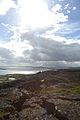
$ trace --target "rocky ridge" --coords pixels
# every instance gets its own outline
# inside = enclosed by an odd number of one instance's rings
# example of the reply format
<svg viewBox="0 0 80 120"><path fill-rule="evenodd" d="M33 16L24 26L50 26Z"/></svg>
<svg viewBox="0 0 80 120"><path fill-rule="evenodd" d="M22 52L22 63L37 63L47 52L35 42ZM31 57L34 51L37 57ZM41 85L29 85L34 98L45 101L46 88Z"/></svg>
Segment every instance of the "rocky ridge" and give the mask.
<svg viewBox="0 0 80 120"><path fill-rule="evenodd" d="M79 83L80 81L78 81L80 73L74 74L74 77L78 76L77 77L72 83L72 81L71 77L73 76L73 73L65 71L59 71L57 72L51 71L47 72L42 72L32 75L14 75L8 76L7 74L7 78L9 77L13 77L17 80L9 82L5 85L6 84L1 85L0 94L0 120L41 120L79 120L80 118L80 102ZM79 90L75 91L74 87ZM76 82L77 81L79 82Z"/></svg>

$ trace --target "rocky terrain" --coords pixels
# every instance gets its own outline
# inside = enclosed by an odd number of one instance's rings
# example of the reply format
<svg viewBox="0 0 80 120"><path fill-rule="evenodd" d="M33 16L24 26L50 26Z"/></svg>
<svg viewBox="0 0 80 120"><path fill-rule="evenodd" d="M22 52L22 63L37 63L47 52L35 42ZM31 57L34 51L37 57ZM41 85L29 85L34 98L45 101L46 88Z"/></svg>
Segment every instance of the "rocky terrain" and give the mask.
<svg viewBox="0 0 80 120"><path fill-rule="evenodd" d="M36 74L30 75L19 75L17 74L0 76L0 120L80 120L80 71L78 70L59 70L55 71L48 71L40 72Z"/></svg>

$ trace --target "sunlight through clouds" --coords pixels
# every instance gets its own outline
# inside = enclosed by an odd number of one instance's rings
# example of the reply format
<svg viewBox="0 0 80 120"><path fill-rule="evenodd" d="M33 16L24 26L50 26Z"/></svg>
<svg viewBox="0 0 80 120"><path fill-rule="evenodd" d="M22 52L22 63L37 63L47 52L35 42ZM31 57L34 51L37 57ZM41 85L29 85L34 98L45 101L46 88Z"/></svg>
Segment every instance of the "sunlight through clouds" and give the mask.
<svg viewBox="0 0 80 120"><path fill-rule="evenodd" d="M24 42L19 41L15 40L15 42L13 39L12 41L6 43L5 42L3 46L3 44L1 45L0 46L1 47L5 48L11 51L15 58L16 57L24 57L23 51L24 52L26 50L30 51L34 49L33 48L29 43L29 41L25 40L24 41Z"/></svg>
<svg viewBox="0 0 80 120"><path fill-rule="evenodd" d="M5 15L10 9L11 8L16 8L16 6L14 2L15 1L9 0L0 0L0 15Z"/></svg>
<svg viewBox="0 0 80 120"><path fill-rule="evenodd" d="M27 64L32 63L29 61L33 61L33 65L37 65L36 64L40 65L57 66L58 63L61 67L61 65L66 65L64 66L71 65L68 63L72 62L71 66L72 65L76 63L74 62L80 61L80 54L79 56L80 50L80 7L79 5L80 1L78 0L76 2L72 0L0 0L0 60L1 64L8 64L13 63L17 64L17 61L22 64L22 63Z"/></svg>
<svg viewBox="0 0 80 120"><path fill-rule="evenodd" d="M18 8L21 21L20 24L23 28L24 27L26 26L26 28L31 27L34 31L34 29L39 28L50 27L52 24L53 26L61 22L66 22L68 20L68 16L63 14L61 11L61 5L57 4L52 6L54 7L52 8L51 12L48 8L48 6L46 2L43 1L45 0L32 0L34 1L30 0L25 0L27 1L23 0L18 0Z"/></svg>

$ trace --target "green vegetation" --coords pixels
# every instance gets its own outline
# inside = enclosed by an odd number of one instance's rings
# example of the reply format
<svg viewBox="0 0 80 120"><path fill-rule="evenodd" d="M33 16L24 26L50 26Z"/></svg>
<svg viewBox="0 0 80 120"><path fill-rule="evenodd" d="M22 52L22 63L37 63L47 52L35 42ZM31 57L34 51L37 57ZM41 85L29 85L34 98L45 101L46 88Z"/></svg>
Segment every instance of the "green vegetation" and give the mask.
<svg viewBox="0 0 80 120"><path fill-rule="evenodd" d="M72 93L76 94L80 94L80 86L74 86L74 87L66 89L66 91Z"/></svg>
<svg viewBox="0 0 80 120"><path fill-rule="evenodd" d="M2 111L0 111L0 118L2 118L8 114L10 113L6 113Z"/></svg>
<svg viewBox="0 0 80 120"><path fill-rule="evenodd" d="M0 118L4 116L5 113L1 111L0 112Z"/></svg>
<svg viewBox="0 0 80 120"><path fill-rule="evenodd" d="M59 87L53 88L55 87L43 88L41 91L41 93L65 93L76 94L80 94L80 85L78 86L74 86L70 88L57 88Z"/></svg>

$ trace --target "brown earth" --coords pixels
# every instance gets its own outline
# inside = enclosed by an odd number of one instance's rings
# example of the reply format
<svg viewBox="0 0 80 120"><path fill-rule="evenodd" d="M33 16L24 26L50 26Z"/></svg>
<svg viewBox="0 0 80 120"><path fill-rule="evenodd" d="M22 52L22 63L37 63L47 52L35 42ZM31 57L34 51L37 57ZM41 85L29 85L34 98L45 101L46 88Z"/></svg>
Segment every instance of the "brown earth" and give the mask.
<svg viewBox="0 0 80 120"><path fill-rule="evenodd" d="M36 74L32 75L19 75L15 74L11 75L0 76L0 79L4 79L4 77L7 81L0 84L0 120L80 120L80 71L78 70L73 70L75 71L69 70L59 70L57 71L50 71L40 72ZM14 81L8 82L8 78L11 77L17 79Z"/></svg>

